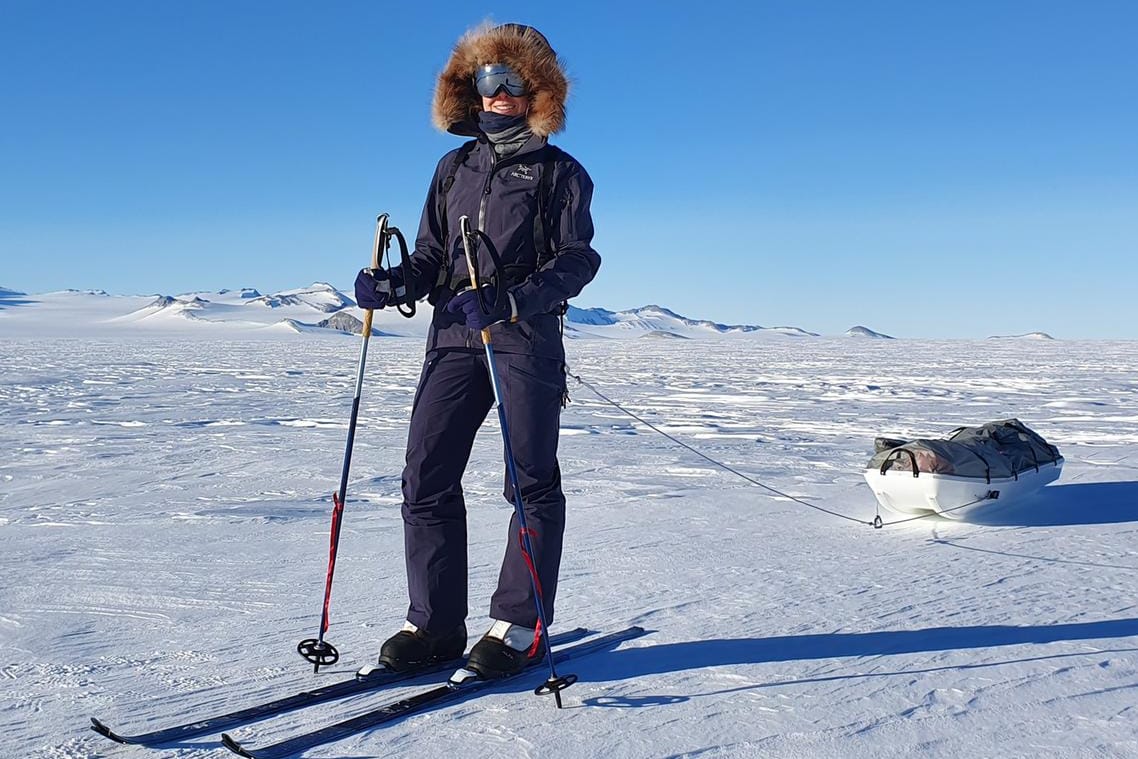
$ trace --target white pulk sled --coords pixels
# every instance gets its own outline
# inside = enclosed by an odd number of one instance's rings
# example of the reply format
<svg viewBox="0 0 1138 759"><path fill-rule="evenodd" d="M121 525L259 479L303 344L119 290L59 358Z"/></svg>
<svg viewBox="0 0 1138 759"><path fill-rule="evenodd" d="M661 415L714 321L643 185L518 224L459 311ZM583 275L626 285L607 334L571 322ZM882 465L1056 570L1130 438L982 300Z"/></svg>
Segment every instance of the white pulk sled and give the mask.
<svg viewBox="0 0 1138 759"><path fill-rule="evenodd" d="M973 427L960 427L943 439L902 440L881 437L875 440L875 452L863 475L881 506L892 512L909 516L935 514L954 519L965 519L969 512L997 500L1001 504L1027 496L1059 478L1064 461L1057 448L1016 419L1007 419Z"/></svg>

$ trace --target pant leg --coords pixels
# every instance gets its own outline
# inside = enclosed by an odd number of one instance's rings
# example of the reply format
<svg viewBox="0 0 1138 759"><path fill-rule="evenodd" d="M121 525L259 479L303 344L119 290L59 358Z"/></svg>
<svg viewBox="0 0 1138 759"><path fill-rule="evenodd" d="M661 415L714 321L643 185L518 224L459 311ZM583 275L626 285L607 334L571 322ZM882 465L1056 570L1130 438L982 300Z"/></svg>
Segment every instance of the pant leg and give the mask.
<svg viewBox="0 0 1138 759"><path fill-rule="evenodd" d="M464 621L468 612L467 579L467 537L466 512L461 483L477 430L492 405L493 396L483 358L474 352L446 351L428 355L416 394L409 429L405 468L402 480L406 567L410 605L406 619L421 628L438 632L450 631Z"/></svg>
<svg viewBox="0 0 1138 759"><path fill-rule="evenodd" d="M533 551L533 561L538 574L546 620L552 623L565 526L565 504L557 455L560 415L566 379L561 360L500 353L498 360L500 382L526 519ZM536 626L537 615L530 573L520 543L517 513L511 519L509 535L497 588L491 600L491 617L529 627ZM513 504L513 490L507 473L504 497Z"/></svg>

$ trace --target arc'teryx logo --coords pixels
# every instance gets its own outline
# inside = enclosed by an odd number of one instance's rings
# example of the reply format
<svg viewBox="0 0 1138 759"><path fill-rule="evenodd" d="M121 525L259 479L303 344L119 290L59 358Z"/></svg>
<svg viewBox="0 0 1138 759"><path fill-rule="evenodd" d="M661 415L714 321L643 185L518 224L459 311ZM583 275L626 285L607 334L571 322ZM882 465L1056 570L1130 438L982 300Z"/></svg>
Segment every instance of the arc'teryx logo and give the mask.
<svg viewBox="0 0 1138 759"><path fill-rule="evenodd" d="M535 178L532 167L525 165L517 165L509 174L510 177L529 181L534 181Z"/></svg>

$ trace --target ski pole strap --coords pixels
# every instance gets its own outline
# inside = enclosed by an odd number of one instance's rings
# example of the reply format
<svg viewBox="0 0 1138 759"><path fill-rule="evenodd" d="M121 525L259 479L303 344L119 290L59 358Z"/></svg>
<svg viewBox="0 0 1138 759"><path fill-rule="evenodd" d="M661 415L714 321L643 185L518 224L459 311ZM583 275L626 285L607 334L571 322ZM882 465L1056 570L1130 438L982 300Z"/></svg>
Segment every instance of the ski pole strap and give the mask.
<svg viewBox="0 0 1138 759"><path fill-rule="evenodd" d="M499 254L493 242L487 234L479 229L474 229L470 233L472 243L469 247L470 255L469 265L471 269L469 273L472 285L476 286L479 306L483 314L490 314L493 310L504 306L508 298L504 268ZM480 266L478 258L479 242L483 242L490 257L493 270L490 281L495 289L495 298L493 303L487 304L483 297L483 291L478 286Z"/></svg>
<svg viewBox="0 0 1138 759"><path fill-rule="evenodd" d="M388 271L392 268L390 258L390 241L393 236L398 242L400 250L400 260L402 275L400 280L392 279L395 286L393 290L394 300L398 313L406 318L413 318L416 312L416 304L414 298L408 298L406 283L412 274L412 267L408 245L401 231L396 227L388 227L386 231L386 242L385 247Z"/></svg>

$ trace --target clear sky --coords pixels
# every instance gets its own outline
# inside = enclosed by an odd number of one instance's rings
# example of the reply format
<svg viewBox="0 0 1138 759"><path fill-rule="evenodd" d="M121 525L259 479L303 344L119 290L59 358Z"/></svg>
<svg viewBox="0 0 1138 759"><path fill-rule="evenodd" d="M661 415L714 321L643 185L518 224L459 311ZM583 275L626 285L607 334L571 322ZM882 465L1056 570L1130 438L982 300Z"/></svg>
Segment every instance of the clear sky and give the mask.
<svg viewBox="0 0 1138 759"><path fill-rule="evenodd" d="M428 118L434 79L461 32L485 18L533 24L548 36L574 78L567 130L553 140L581 160L595 180L594 215L603 270L574 304L619 310L656 302L693 318L840 333L856 323L903 337L976 337L1044 330L1058 337L1138 338L1138 6L1129 0L952 2L761 0L754 2L336 2L0 0L0 285L30 293L72 287L122 293L170 293L250 286L269 292L325 280L345 289L369 258L376 212L413 235L434 164L459 138L435 132Z"/></svg>

